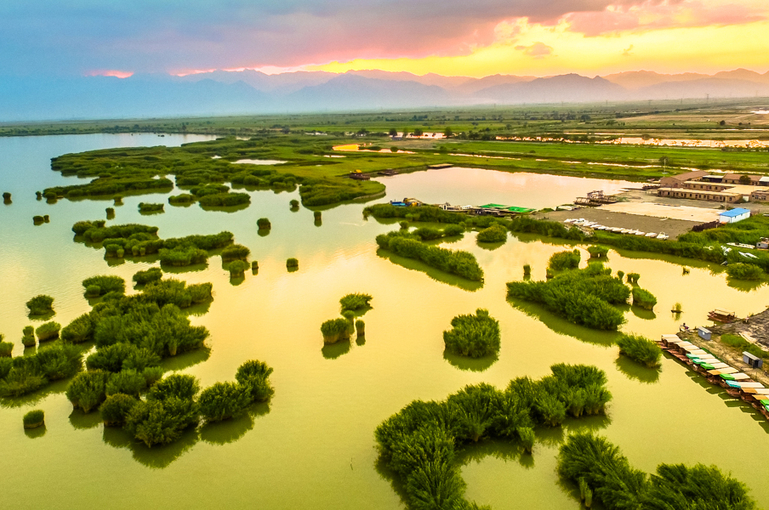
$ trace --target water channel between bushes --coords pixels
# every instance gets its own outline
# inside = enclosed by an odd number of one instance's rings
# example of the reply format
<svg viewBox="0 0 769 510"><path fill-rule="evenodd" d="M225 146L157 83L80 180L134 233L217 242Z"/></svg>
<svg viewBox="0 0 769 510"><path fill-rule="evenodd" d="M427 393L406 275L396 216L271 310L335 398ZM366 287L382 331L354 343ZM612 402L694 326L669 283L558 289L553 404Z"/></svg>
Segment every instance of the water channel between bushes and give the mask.
<svg viewBox="0 0 769 510"><path fill-rule="evenodd" d="M634 466L651 473L659 463L716 464L747 484L761 507L769 507L769 487L766 482L769 425L749 407L728 397L668 358L657 373L619 358L613 335L576 327L532 305L515 306L505 300L505 283L522 278L522 265L531 264L535 280L544 278L548 256L569 246L532 236L511 237L506 244L492 249L478 246L473 232L446 247L474 252L486 275L481 289L411 261L376 252L375 236L398 226L362 217L363 204L344 205L323 212L322 226L314 226L312 210L291 211L288 202L299 194L252 190L252 205L232 213L169 206L165 194L126 198L110 223L141 223L159 226L162 238L230 230L259 263L259 273L233 286L217 255L199 270L172 275L192 283L212 281L215 298L208 312L191 320L210 329L210 356L193 353L177 357L165 365L199 377L202 386L232 379L243 360L261 359L273 367L274 399L248 416L190 432L171 446L149 449L135 444L121 431L102 427L98 413L75 413L63 393L67 382L56 383L41 394L1 404L0 420L2 488L1 508L135 508L148 503L157 508L254 507L276 509L390 509L404 507L389 475L378 466L373 433L377 425L414 399L442 399L466 385L486 382L502 388L515 376L544 377L555 362L593 364L606 371L613 398L607 417L568 421L563 428L538 431L538 443L531 458L507 444L485 442L460 454L468 498L498 510L518 508L577 509L579 504L559 482L554 469L558 445L569 431L591 429L605 435L622 449ZM73 242L72 224L78 220L103 219L111 201L35 201L35 190L73 180L49 170L51 156L106 147L185 143L209 138L177 135L85 135L0 139L0 189L13 193L13 204L0 207L0 331L17 344L13 355L22 355L21 329L28 324L24 302L41 292L55 297L56 320L64 325L89 309L80 281L96 274L116 274L129 281L135 272L151 266L147 263L106 264L101 251ZM769 306L769 288L744 289L730 286L720 267L687 260L610 251L610 268L641 274L640 284L658 297L656 313L627 308L624 330L652 337L677 330L679 322L702 325L710 308L727 307L743 315ZM536 208L559 205L594 189L617 190L629 182L456 168L384 178L388 199L414 197L429 202L479 205L490 202ZM498 361L472 364L444 354L442 335L453 316L485 307L501 323L502 343ZM324 350L318 326L339 313L339 298L352 291L372 294L374 308L365 315L366 341ZM21 416L34 407L46 411L45 433L24 434ZM164 215L140 216L136 206L140 202L166 202ZM272 233L260 237L254 222L262 216L272 220ZM299 258L299 272L288 273L284 263L289 256ZM51 215L49 223L33 227L32 215ZM685 312L677 319L668 311L677 301Z"/></svg>

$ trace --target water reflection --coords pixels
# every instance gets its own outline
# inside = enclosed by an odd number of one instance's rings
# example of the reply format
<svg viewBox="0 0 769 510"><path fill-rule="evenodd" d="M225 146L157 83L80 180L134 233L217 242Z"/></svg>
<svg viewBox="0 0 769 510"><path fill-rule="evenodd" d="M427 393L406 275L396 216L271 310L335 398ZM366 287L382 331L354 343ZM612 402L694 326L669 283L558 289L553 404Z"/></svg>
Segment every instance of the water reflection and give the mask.
<svg viewBox="0 0 769 510"><path fill-rule="evenodd" d="M98 410L94 410L88 413L84 413L81 409L73 409L72 413L69 416L69 420L73 428L84 430L93 428L103 423L101 416Z"/></svg>
<svg viewBox="0 0 769 510"><path fill-rule="evenodd" d="M631 360L625 356L619 356L615 362L616 368L630 379L649 384L657 383L659 381L660 373L659 369L645 367Z"/></svg>
<svg viewBox="0 0 769 510"><path fill-rule="evenodd" d="M247 209L250 205L252 204L248 203L241 204L232 206L210 206L200 205L200 208L205 211L212 212L216 212L233 213Z"/></svg>
<svg viewBox="0 0 769 510"><path fill-rule="evenodd" d="M24 432L27 437L31 439L42 437L46 434L47 430L46 426L45 425L31 429L24 429Z"/></svg>
<svg viewBox="0 0 769 510"><path fill-rule="evenodd" d="M177 371L185 369L208 360L211 354L211 349L205 345L203 348L197 349L176 355L177 356L163 358L161 365L166 371Z"/></svg>
<svg viewBox="0 0 769 510"><path fill-rule="evenodd" d="M635 316L644 320L653 320L657 317L653 310L649 310L642 308L638 306L631 306L630 309Z"/></svg>
<svg viewBox="0 0 769 510"><path fill-rule="evenodd" d="M222 445L234 442L240 439L249 431L253 429L255 423L254 419L267 414L270 412L269 403L261 403L255 405L244 415L220 422L205 424L200 430L200 438L209 444Z"/></svg>
<svg viewBox="0 0 769 510"><path fill-rule="evenodd" d="M767 282L763 281L757 281L739 280L732 278L727 278L727 285L730 287L740 291L748 293L761 287Z"/></svg>
<svg viewBox="0 0 769 510"><path fill-rule="evenodd" d="M493 251L499 248L504 245L506 241L501 241L503 242L497 242L493 243L487 242L477 242L476 244L482 249L489 251Z"/></svg>
<svg viewBox="0 0 769 510"><path fill-rule="evenodd" d="M55 381L32 393L17 397L4 397L0 398L0 407L5 408L16 408L34 405L51 395L63 393L66 389L70 379ZM29 348L24 351L25 356L35 354L36 350Z"/></svg>
<svg viewBox="0 0 769 510"><path fill-rule="evenodd" d="M454 366L462 370L466 370L476 372L482 372L486 370L498 360L498 356L497 355L474 358L458 355L444 349L443 355L444 359Z"/></svg>
<svg viewBox="0 0 769 510"><path fill-rule="evenodd" d="M347 353L351 350L351 344L350 340L342 340L332 344L324 344L321 350L324 358L329 359L336 359L343 355Z"/></svg>
<svg viewBox="0 0 769 510"><path fill-rule="evenodd" d="M517 299L508 299L508 303L512 306L522 311L527 315L535 318L544 324L553 331L560 334L573 337L585 342L598 345L609 346L614 344L619 335L618 331L608 331L596 330L574 324L560 317L538 304L532 303Z"/></svg>

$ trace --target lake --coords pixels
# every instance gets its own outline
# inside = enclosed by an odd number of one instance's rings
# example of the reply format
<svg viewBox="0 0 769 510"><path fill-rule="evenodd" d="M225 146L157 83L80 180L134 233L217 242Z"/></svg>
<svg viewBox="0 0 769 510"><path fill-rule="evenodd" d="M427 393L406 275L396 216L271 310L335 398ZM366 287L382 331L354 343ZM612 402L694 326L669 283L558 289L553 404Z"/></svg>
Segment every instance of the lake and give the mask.
<svg viewBox="0 0 769 510"><path fill-rule="evenodd" d="M202 270L171 275L193 283L212 281L215 297L208 312L190 320L211 330L209 358L196 352L175 357L165 365L199 377L202 387L232 379L242 361L258 358L273 367L274 398L248 416L187 432L177 444L149 449L135 443L120 430L103 427L98 413L73 412L64 394L66 382L56 383L40 394L2 403L0 410L3 485L0 506L18 508L136 508L142 506L169 508L393 509L404 507L388 473L378 467L373 433L378 424L416 398L442 400L465 385L486 382L502 388L515 376L543 377L556 362L592 364L606 371L613 398L606 417L567 421L563 428L539 430L533 456L522 457L506 444L486 442L459 455L469 499L498 510L518 508L577 509L579 505L559 483L554 468L558 446L569 431L594 429L619 446L633 466L651 473L659 463L715 464L747 484L761 507L769 507L769 489L765 482L768 423L744 403L731 399L668 358L658 374L619 358L612 334L577 327L533 305L515 306L505 300L505 282L522 279L522 265L531 263L533 279L543 279L549 256L571 246L530 235L515 237L493 251L477 245L474 232L445 247L473 252L487 275L481 289L408 260L377 254L375 236L398 227L395 223L362 218L363 204L350 204L323 211L322 226L315 226L311 210L290 211L289 203L299 193L252 191L250 207L233 213L169 206L165 194L126 197L109 224L140 223L159 226L162 238L230 230L259 263L258 275L247 274L243 283L233 286L217 255ZM87 135L52 137L0 138L0 191L13 192L13 204L0 206L0 332L16 344L14 355L22 355L21 329L29 323L24 303L39 292L55 297L56 321L65 324L89 310L80 281L95 274L115 274L129 280L151 263L106 263L102 251L73 242L72 224L78 220L103 219L111 201L35 201L34 191L75 180L50 171L50 158L65 153L108 147L186 143L211 137L136 135ZM623 330L653 337L677 331L679 323L704 324L708 310L725 306L744 316L769 304L769 287L748 290L729 286L721 267L678 258L651 258L643 254L609 251L609 267L642 275L639 283L658 297L656 313L628 309ZM553 207L593 189L618 190L628 182L454 168L383 178L389 199L411 196L428 202L477 203L495 202L524 207ZM486 367L445 357L442 333L455 315L472 312L485 307L501 324L502 343L498 361ZM339 298L350 292L371 293L373 309L366 314L366 341L324 349L319 324L339 314ZM25 434L21 416L36 407L47 413L44 435ZM139 202L166 202L164 215L141 216L136 207ZM273 231L260 237L255 224L259 217L269 217ZM289 256L299 259L299 271L288 274L284 263ZM51 223L33 226L32 215L50 214ZM677 319L668 310L679 301L685 312Z"/></svg>

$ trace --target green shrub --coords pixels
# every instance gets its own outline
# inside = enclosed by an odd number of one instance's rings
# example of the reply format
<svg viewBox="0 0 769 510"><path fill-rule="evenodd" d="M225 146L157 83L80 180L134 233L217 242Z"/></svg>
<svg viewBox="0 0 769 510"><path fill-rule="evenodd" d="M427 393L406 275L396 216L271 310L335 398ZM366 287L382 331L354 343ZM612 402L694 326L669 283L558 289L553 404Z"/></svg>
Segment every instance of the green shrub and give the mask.
<svg viewBox="0 0 769 510"><path fill-rule="evenodd" d="M89 314L84 314L75 319L61 330L61 337L64 342L69 343L82 343L93 339L93 322Z"/></svg>
<svg viewBox="0 0 769 510"><path fill-rule="evenodd" d="M575 249L572 251L566 251L555 253L550 257L548 267L554 271L558 271L578 268L581 258L579 250Z"/></svg>
<svg viewBox="0 0 769 510"><path fill-rule="evenodd" d="M326 321L321 325L321 329L324 339L324 343L331 344L338 342L340 340L345 340L349 339L351 331L350 330L350 324L348 320L344 318L339 318L337 319L333 319Z"/></svg>
<svg viewBox="0 0 769 510"><path fill-rule="evenodd" d="M47 380L39 371L34 362L16 362L20 359L24 360L24 358L14 358L12 362L12 366L5 376L0 382L0 397L16 397L34 392L49 383ZM6 360L11 361L7 358L0 358L0 364Z"/></svg>
<svg viewBox="0 0 769 510"><path fill-rule="evenodd" d="M480 231L477 236L477 242L493 243L497 243L504 242L507 240L507 229L501 225L497 224L489 227Z"/></svg>
<svg viewBox="0 0 769 510"><path fill-rule="evenodd" d="M148 400L154 400L161 401L173 398L177 398L185 400L193 400L200 390L199 383L195 377L191 375L181 374L173 374L158 382L151 388L148 394Z"/></svg>
<svg viewBox="0 0 769 510"><path fill-rule="evenodd" d="M258 229L263 230L267 230L271 229L271 224L268 218L258 218L257 223Z"/></svg>
<svg viewBox="0 0 769 510"><path fill-rule="evenodd" d="M517 432L522 446L526 452L526 453L531 454L535 443L535 435L534 430L530 427L518 427Z"/></svg>
<svg viewBox="0 0 769 510"><path fill-rule="evenodd" d="M100 413L105 426L112 427L123 426L127 417L133 408L138 403L137 399L128 395L117 393L108 396L104 402L100 405Z"/></svg>
<svg viewBox="0 0 769 510"><path fill-rule="evenodd" d="M243 363L238 369L235 376L237 382L241 385L249 389L252 401L259 402L263 402L269 399L273 395L274 391L269 381L269 377L274 370L264 362L257 360L251 360Z"/></svg>
<svg viewBox="0 0 769 510"><path fill-rule="evenodd" d="M39 373L48 380L52 381L64 379L72 376L83 369L82 355L79 349L71 345L58 345L39 350L33 359Z"/></svg>
<svg viewBox="0 0 769 510"><path fill-rule="evenodd" d="M404 257L419 260L430 266L452 274L457 275L472 281L483 281L483 271L480 267L474 255L465 251L455 251L425 244L412 238L406 237L410 235L399 231L377 236L376 241L380 248L391 251L396 254Z"/></svg>
<svg viewBox="0 0 769 510"><path fill-rule="evenodd" d="M4 379L12 369L14 364L13 359L5 357L0 357L0 380Z"/></svg>
<svg viewBox="0 0 769 510"><path fill-rule="evenodd" d="M141 285L145 285L149 283L157 281L162 279L163 275L161 268L157 267L153 267L146 270L140 271L134 274L132 279L136 284Z"/></svg>
<svg viewBox="0 0 769 510"><path fill-rule="evenodd" d="M686 502L686 508L723 508L749 510L757 508L756 504L749 496L747 487L741 482L723 474L717 466L707 466L700 464L690 467L680 464L662 464L657 467L656 474L652 475L649 481L645 504L652 508L673 508L674 502Z"/></svg>
<svg viewBox="0 0 769 510"><path fill-rule="evenodd" d="M500 330L498 321L489 316L488 311L483 309L478 309L475 315L458 315L451 320L452 329L443 333L444 342L447 350L456 354L477 358L498 353L500 346Z"/></svg>
<svg viewBox="0 0 769 510"><path fill-rule="evenodd" d="M290 208L293 210L297 210L299 207L299 201L295 199L292 199L290 202Z"/></svg>
<svg viewBox="0 0 769 510"><path fill-rule="evenodd" d="M287 268L291 269L296 268L299 266L298 259L294 258L288 258L286 264Z"/></svg>
<svg viewBox="0 0 769 510"><path fill-rule="evenodd" d="M59 323L52 321L39 326L35 331L39 342L42 342L52 340L58 338L61 327Z"/></svg>
<svg viewBox="0 0 769 510"><path fill-rule="evenodd" d="M44 410L33 410L26 413L23 417L23 425L25 429L32 429L40 427L44 425Z"/></svg>
<svg viewBox="0 0 769 510"><path fill-rule="evenodd" d="M651 368L659 367L662 354L660 347L654 342L644 337L640 336L625 334L621 334L617 342L620 349L620 353L637 362Z"/></svg>
<svg viewBox="0 0 769 510"><path fill-rule="evenodd" d="M593 245L588 247L587 250L591 258L598 258L602 259L607 257L608 252L608 248Z"/></svg>
<svg viewBox="0 0 769 510"><path fill-rule="evenodd" d="M349 310L356 312L365 311L369 310L371 307L369 302L373 298L370 295L361 293L353 293L346 295L340 299L341 309L342 312Z"/></svg>
<svg viewBox="0 0 769 510"><path fill-rule="evenodd" d="M748 352L756 356L769 360L769 351L763 350L757 345L748 341L739 335L731 334L725 334L720 337L721 342L728 346L733 347L739 350Z"/></svg>
<svg viewBox="0 0 769 510"><path fill-rule="evenodd" d="M148 448L160 444L170 444L179 438L185 429L197 425L199 418L197 406L195 400L172 397L164 400L148 400L144 402L140 401L127 413L125 420L125 429L138 440L143 442Z"/></svg>
<svg viewBox="0 0 769 510"><path fill-rule="evenodd" d="M229 264L228 268L231 277L240 277L244 276L245 270L249 267L248 263L241 260L235 260Z"/></svg>
<svg viewBox="0 0 769 510"><path fill-rule="evenodd" d="M23 328L22 344L26 347L32 347L36 345L36 339L34 333L34 327L30 325ZM64 329L62 332L62 338L64 338Z"/></svg>
<svg viewBox="0 0 769 510"><path fill-rule="evenodd" d="M656 297L648 291L639 287L635 287L632 289L633 305L638 306L648 310L653 310L654 306L656 305L657 301Z"/></svg>
<svg viewBox="0 0 769 510"><path fill-rule="evenodd" d="M117 394L124 394L138 397L141 392L146 388L146 380L142 373L130 369L111 374L106 385L106 396Z"/></svg>
<svg viewBox="0 0 769 510"><path fill-rule="evenodd" d="M186 193L182 193L182 194L171 196L167 199L170 205L188 205L193 203L197 199L194 195Z"/></svg>
<svg viewBox="0 0 769 510"><path fill-rule="evenodd" d="M111 207L109 207L105 209L107 219L111 219L115 217L115 209Z"/></svg>
<svg viewBox="0 0 769 510"><path fill-rule="evenodd" d="M89 285L86 289L85 294L84 294L86 298L95 298L100 296L101 294L101 287L97 285Z"/></svg>
<svg viewBox="0 0 769 510"><path fill-rule="evenodd" d="M66 395L72 404L74 408L80 408L86 413L97 407L106 397L106 387L110 374L100 370L94 370L77 374L70 383L66 391Z"/></svg>
<svg viewBox="0 0 769 510"><path fill-rule="evenodd" d="M237 244L232 245L228 246L222 250L221 255L223 261L227 261L239 259L246 260L250 253L250 249L244 246Z"/></svg>
<svg viewBox="0 0 769 510"><path fill-rule="evenodd" d="M13 342L2 342L3 337L0 334L0 357L11 357L14 346Z"/></svg>
<svg viewBox="0 0 769 510"><path fill-rule="evenodd" d="M319 222L322 220L322 216L321 211L314 211L314 218L315 222Z"/></svg>
<svg viewBox="0 0 769 510"><path fill-rule="evenodd" d="M37 315L45 315L53 312L53 306L54 298L47 295L43 295L41 294L30 299L26 304L30 316Z"/></svg>
<svg viewBox="0 0 769 510"><path fill-rule="evenodd" d="M230 207L250 203L250 195L246 193L227 192L227 193L208 194L203 196L199 196L198 201L201 206L208 207Z"/></svg>
<svg viewBox="0 0 769 510"><path fill-rule="evenodd" d="M463 235L465 230L463 226L459 225L447 225L443 230L443 237L454 237Z"/></svg>
<svg viewBox="0 0 769 510"><path fill-rule="evenodd" d="M636 273L628 273L627 276L627 282L634 285L637 284L637 283L640 278L640 274Z"/></svg>
<svg viewBox="0 0 769 510"><path fill-rule="evenodd" d="M761 280L765 272L758 266L753 264L739 263L730 263L726 268L726 272L730 278L741 280Z"/></svg>
<svg viewBox="0 0 769 510"><path fill-rule="evenodd" d="M523 267L523 271L524 277L530 277L531 273L531 267L529 264L525 264Z"/></svg>
<svg viewBox="0 0 769 510"><path fill-rule="evenodd" d="M142 374L145 380L146 386L150 387L163 378L164 372L163 368L159 366L148 366L142 370Z"/></svg>
<svg viewBox="0 0 769 510"><path fill-rule="evenodd" d="M158 251L161 265L165 265L177 267L183 267L195 264L201 264L207 262L208 254L205 249L199 248L192 245L179 245L169 249L163 248Z"/></svg>
<svg viewBox="0 0 769 510"><path fill-rule="evenodd" d="M355 324L356 334L358 338L365 336L365 322L359 319L354 322L356 323Z"/></svg>
<svg viewBox="0 0 769 510"><path fill-rule="evenodd" d="M89 292L94 291L96 286L98 288L99 296L112 292L125 293L125 283L124 279L118 276L106 275L99 275L101 276L96 276L85 279L82 283L83 287Z"/></svg>
<svg viewBox="0 0 769 510"><path fill-rule="evenodd" d="M158 213L164 211L164 204L160 203L142 203L144 202L138 204L138 209L141 214Z"/></svg>
<svg viewBox="0 0 769 510"><path fill-rule="evenodd" d="M229 382L219 382L202 391L198 400L199 409L202 416L207 422L212 422L221 421L244 413L252 402L251 393L248 386Z"/></svg>

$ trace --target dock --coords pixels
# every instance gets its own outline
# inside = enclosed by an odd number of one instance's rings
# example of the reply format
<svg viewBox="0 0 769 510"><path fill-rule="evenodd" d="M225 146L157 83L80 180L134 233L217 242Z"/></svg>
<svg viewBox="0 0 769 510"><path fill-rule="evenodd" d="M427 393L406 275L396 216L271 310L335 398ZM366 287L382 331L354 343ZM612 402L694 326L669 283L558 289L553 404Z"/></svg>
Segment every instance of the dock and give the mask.
<svg viewBox="0 0 769 510"><path fill-rule="evenodd" d="M674 334L664 334L657 343L662 350L668 353L683 365L706 378L711 384L719 386L725 389L727 394L734 398L738 398L749 404L769 421L769 389L759 382L754 381L751 376L724 362L706 350Z"/></svg>

